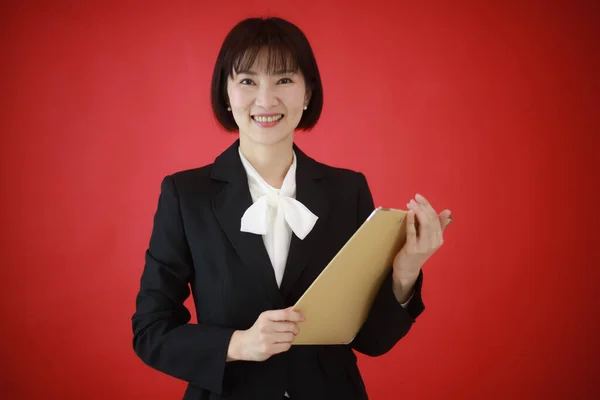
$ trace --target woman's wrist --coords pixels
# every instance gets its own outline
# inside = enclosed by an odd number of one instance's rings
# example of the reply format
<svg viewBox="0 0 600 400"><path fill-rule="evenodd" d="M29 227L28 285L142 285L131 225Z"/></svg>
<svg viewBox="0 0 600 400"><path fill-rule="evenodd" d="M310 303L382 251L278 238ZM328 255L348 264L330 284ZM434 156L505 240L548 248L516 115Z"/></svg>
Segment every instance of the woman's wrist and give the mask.
<svg viewBox="0 0 600 400"><path fill-rule="evenodd" d="M402 304L406 303L411 297L414 293L415 284L417 279L409 278L410 279L394 281L393 284L393 291L396 298L399 303Z"/></svg>
<svg viewBox="0 0 600 400"><path fill-rule="evenodd" d="M227 362L232 361L237 361L242 359L241 350L242 352L243 347L242 343L243 339L243 331L237 330L233 332L230 340L227 353Z"/></svg>

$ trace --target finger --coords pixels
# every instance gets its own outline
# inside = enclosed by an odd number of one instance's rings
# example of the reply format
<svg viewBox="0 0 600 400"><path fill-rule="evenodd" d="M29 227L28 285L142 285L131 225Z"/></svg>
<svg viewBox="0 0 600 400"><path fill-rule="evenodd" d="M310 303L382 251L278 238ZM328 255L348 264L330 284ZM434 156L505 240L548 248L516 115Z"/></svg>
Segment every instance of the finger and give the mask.
<svg viewBox="0 0 600 400"><path fill-rule="evenodd" d="M419 249L422 251L430 251L431 249L436 247L440 239L441 233L440 225L438 215L433 212L431 207L418 203L416 209L421 211L420 215L417 211L417 214L421 226L419 234Z"/></svg>
<svg viewBox="0 0 600 400"><path fill-rule="evenodd" d="M419 203L412 198L408 204L407 203L408 208L414 210L416 215L418 219L419 224L425 224L431 217L429 208L425 205ZM421 231L419 229L419 238L420 236ZM434 214L436 218L437 218L437 214Z"/></svg>
<svg viewBox="0 0 600 400"><path fill-rule="evenodd" d="M443 226L438 216L436 216L434 224L436 225L435 232L432 239L432 243L430 243L430 250L437 250L443 243L443 231L442 226Z"/></svg>
<svg viewBox="0 0 600 400"><path fill-rule="evenodd" d="M427 212L422 205L418 203L411 199L411 207L414 212L419 224L419 228L417 234L417 240L420 244L421 239L426 238L430 234L428 231L429 220L429 216Z"/></svg>
<svg viewBox="0 0 600 400"><path fill-rule="evenodd" d="M415 223L415 214L414 210L409 210L407 214L407 236L406 241L407 245L412 246L416 246L417 242L417 233Z"/></svg>
<svg viewBox="0 0 600 400"><path fill-rule="evenodd" d="M442 230L445 230L448 224L452 218L451 215L451 211L446 209L447 210L442 211L439 216L439 219Z"/></svg>
<svg viewBox="0 0 600 400"><path fill-rule="evenodd" d="M420 205L426 209L427 217L426 226L424 227L425 235L428 242L423 244L429 249L438 247L442 240L442 226L438 214L430 203L425 197L418 193L417 193L415 197Z"/></svg>
<svg viewBox="0 0 600 400"><path fill-rule="evenodd" d="M292 322L274 322L273 327L273 331L278 333L289 332L294 333L292 334L297 335L299 331L299 329L296 323Z"/></svg>
<svg viewBox="0 0 600 400"><path fill-rule="evenodd" d="M439 228L437 228L433 243L432 244L432 248L437 249L442 245L444 241L443 237L443 233L447 225L447 223L450 219L450 214L451 216L450 210L444 210L437 218L437 224L439 224Z"/></svg>
<svg viewBox="0 0 600 400"><path fill-rule="evenodd" d="M272 342L275 343L290 343L294 340L295 336L294 334L289 332L284 332L286 333L274 333L271 337Z"/></svg>
<svg viewBox="0 0 600 400"><path fill-rule="evenodd" d="M419 204L422 204L426 209L430 210L433 214L437 216L437 213L433 207L427 199L423 196L421 194L417 193L415 197L415 198Z"/></svg>
<svg viewBox="0 0 600 400"><path fill-rule="evenodd" d="M438 215L436 211L426 198L421 195L417 193L415 198L416 198L418 203L422 205L425 209L427 213L428 218L427 219L428 223L433 224L434 230L433 235L438 235L437 229L439 228L435 225L439 223Z"/></svg>
<svg viewBox="0 0 600 400"><path fill-rule="evenodd" d="M300 322L304 320L304 318L300 312L294 311L292 307L286 309L274 310L268 312L267 317L270 321L285 321Z"/></svg>

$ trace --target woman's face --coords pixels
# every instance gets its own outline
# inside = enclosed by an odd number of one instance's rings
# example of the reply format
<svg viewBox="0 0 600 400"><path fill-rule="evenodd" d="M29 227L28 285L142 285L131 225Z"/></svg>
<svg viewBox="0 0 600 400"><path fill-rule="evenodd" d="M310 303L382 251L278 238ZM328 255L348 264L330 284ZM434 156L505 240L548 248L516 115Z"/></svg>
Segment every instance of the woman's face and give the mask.
<svg viewBox="0 0 600 400"><path fill-rule="evenodd" d="M279 73L269 75L265 70L266 61L265 52L260 52L255 63L249 71L242 71L237 75L234 71L233 78L228 78L227 91L234 119L239 128L240 135L258 144L268 145L275 144L292 136L302 116L304 106L308 105L309 95L306 90L305 80L300 70L296 73L283 71Z"/></svg>

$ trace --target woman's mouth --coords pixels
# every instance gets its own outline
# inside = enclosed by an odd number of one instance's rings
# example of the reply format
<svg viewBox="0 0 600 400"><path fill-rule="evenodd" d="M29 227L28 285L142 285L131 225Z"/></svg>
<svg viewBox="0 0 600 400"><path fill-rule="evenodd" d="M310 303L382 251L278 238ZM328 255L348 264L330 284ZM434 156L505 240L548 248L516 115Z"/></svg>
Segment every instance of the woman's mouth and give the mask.
<svg viewBox="0 0 600 400"><path fill-rule="evenodd" d="M284 116L283 114L276 114L278 115L264 116L253 116L251 117L254 122L261 127L270 127L274 126L279 123Z"/></svg>

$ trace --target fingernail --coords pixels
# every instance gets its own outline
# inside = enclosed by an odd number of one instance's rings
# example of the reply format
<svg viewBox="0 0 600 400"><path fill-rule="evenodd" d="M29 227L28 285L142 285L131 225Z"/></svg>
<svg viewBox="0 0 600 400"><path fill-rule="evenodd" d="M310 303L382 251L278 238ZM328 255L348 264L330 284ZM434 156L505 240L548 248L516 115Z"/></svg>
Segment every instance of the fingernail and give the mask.
<svg viewBox="0 0 600 400"><path fill-rule="evenodd" d="M413 199L411 199L410 203L413 207L414 206L418 203Z"/></svg>
<svg viewBox="0 0 600 400"><path fill-rule="evenodd" d="M412 209L412 205L409 203L407 203L407 207L410 209Z"/></svg>
<svg viewBox="0 0 600 400"><path fill-rule="evenodd" d="M420 200L424 200L424 198L421 194L417 193L416 196L417 199Z"/></svg>

